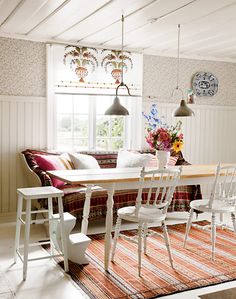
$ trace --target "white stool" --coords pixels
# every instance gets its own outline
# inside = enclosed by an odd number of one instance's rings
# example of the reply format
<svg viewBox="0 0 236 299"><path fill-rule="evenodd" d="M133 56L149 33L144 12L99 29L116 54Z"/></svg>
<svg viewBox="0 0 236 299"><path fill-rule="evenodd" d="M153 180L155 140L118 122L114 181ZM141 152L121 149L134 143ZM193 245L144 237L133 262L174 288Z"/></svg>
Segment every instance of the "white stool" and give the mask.
<svg viewBox="0 0 236 299"><path fill-rule="evenodd" d="M27 273L27 269L28 261L39 260L59 256L64 256L64 269L66 273L68 270L68 262L67 245L65 241L64 230L64 218L62 200L63 192L53 187L49 186L50 187L41 187L27 188L17 189L18 199L17 213L16 230L15 242L14 255L14 262L16 262L18 255L23 263L23 280L26 280ZM39 243L29 243L30 237L30 224L36 222L31 220L31 214L43 213L48 212L48 219L44 219L43 221L49 221L49 228L52 221L59 219L60 230L61 234L61 241L62 247L61 251L57 254L53 254L53 243L51 234L50 236L50 241L40 243L42 245L46 244L50 244L51 251L49 255L43 257L35 258L28 259L29 246L38 246ZM36 199L48 199L48 209L39 210L35 211L31 211L31 200ZM59 217L55 218L53 215L53 203L52 198L57 198L58 202ZM25 225L24 245L20 247L20 238L21 224ZM27 200L26 201L26 212L22 212L23 203L23 199ZM23 257L20 253L19 249L23 247L24 251ZM22 215L26 215L25 222L22 218Z"/></svg>

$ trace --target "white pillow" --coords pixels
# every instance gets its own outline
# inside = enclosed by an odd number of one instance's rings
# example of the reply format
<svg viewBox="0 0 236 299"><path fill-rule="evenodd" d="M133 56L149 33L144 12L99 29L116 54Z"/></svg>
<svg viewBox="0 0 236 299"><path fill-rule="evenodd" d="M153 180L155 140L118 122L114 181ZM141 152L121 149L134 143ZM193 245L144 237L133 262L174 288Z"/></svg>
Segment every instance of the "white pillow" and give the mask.
<svg viewBox="0 0 236 299"><path fill-rule="evenodd" d="M74 153L69 153L70 158L71 160L74 165L75 169L96 169L100 168L100 167L97 161L93 156L89 155Z"/></svg>
<svg viewBox="0 0 236 299"><path fill-rule="evenodd" d="M144 154L131 152L126 150L119 150L117 160L117 168L132 167L145 167L150 160L152 159L153 155L149 154Z"/></svg>

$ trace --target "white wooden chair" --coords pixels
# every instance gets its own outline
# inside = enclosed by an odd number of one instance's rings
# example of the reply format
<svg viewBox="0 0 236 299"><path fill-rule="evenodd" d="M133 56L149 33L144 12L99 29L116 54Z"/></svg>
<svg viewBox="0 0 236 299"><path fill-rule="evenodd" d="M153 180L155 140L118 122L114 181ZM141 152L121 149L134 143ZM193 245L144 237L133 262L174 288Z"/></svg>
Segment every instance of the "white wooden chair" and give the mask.
<svg viewBox="0 0 236 299"><path fill-rule="evenodd" d="M186 226L186 230L184 244L185 248L192 222L194 210L211 213L211 225L202 226L193 224L194 225L205 230L211 227L212 253L212 260L214 260L215 256L216 227L216 214L219 214L221 216L225 213L231 213L231 217L234 231L236 232L235 214L236 202L236 166L232 165L221 167L219 163L216 170L215 179L212 188L210 198L201 200L195 200L190 203L190 207L191 207L188 221Z"/></svg>
<svg viewBox="0 0 236 299"><path fill-rule="evenodd" d="M153 234L159 234L148 230L148 224L156 222L160 222L162 226L164 235L165 242L167 249L171 266L173 267L173 261L171 253L168 234L165 222L168 207L171 202L175 188L181 174L182 168L177 168L175 169L166 169L151 171L146 171L142 168L140 179L140 183L135 206L131 206L120 208L118 211L118 216L115 229L115 233L113 241L112 255L111 260L114 261L114 258L118 237L122 237L138 244L138 274L141 275L141 264L142 242L142 238L144 243L144 252L146 255L147 237ZM133 238L120 234L120 229L122 220L138 223L138 236ZM143 191L147 192L147 198L145 203L143 199Z"/></svg>

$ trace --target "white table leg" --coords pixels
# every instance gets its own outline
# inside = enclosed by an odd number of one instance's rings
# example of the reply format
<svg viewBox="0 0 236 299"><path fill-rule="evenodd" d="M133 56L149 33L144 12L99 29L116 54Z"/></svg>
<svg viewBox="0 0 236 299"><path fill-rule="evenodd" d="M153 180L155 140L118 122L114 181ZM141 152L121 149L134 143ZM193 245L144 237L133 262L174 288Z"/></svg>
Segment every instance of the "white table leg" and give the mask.
<svg viewBox="0 0 236 299"><path fill-rule="evenodd" d="M83 211L83 218L81 226L81 233L87 235L88 223L88 219L90 211L90 201L92 193L92 189L91 191L92 185L87 185L86 188L87 186L85 197L85 201Z"/></svg>
<svg viewBox="0 0 236 299"><path fill-rule="evenodd" d="M22 207L23 197L20 195L18 195L18 200L17 211L16 228L15 242L14 249L14 263L16 263L17 259L17 251L19 250L20 236L21 227L21 223L20 219L22 214Z"/></svg>
<svg viewBox="0 0 236 299"><path fill-rule="evenodd" d="M65 238L65 232L64 219L63 206L62 201L62 197L59 197L58 195L58 206L60 219L59 223L60 227L61 237L62 250L64 257L64 271L67 272L68 272L69 268L68 263L68 250Z"/></svg>
<svg viewBox="0 0 236 299"><path fill-rule="evenodd" d="M29 199L27 200L26 201L26 212L25 229L24 246L24 250L23 267L23 279L25 282L27 274L28 258L29 238L30 240L30 231L31 213L31 200Z"/></svg>
<svg viewBox="0 0 236 299"><path fill-rule="evenodd" d="M48 210L49 226L49 230L50 246L50 254L53 255L54 253L54 246L53 242L52 229L51 230L53 219L53 209L52 198L48 198Z"/></svg>
<svg viewBox="0 0 236 299"><path fill-rule="evenodd" d="M106 271L108 271L110 258L110 252L112 236L111 234L113 221L113 209L114 199L113 201L114 189L115 185L113 184L112 184L107 187L108 198L107 201L107 205L106 224L105 245L104 260L104 267Z"/></svg>

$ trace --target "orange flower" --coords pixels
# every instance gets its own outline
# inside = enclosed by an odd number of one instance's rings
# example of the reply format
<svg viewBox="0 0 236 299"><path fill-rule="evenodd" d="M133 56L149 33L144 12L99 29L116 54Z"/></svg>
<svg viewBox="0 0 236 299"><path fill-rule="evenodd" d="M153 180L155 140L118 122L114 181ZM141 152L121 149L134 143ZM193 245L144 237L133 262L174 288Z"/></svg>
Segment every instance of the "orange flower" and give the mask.
<svg viewBox="0 0 236 299"><path fill-rule="evenodd" d="M175 141L173 144L173 150L177 153L183 149L183 145L184 145L183 141Z"/></svg>

